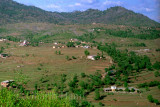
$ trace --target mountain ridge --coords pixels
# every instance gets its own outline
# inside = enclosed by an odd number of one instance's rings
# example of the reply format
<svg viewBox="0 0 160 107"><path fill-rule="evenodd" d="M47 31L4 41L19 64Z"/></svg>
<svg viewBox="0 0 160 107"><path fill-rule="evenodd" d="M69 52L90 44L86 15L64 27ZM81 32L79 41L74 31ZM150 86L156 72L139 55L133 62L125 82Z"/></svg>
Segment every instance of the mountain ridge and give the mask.
<svg viewBox="0 0 160 107"><path fill-rule="evenodd" d="M111 24L120 25L139 26L160 26L160 23L157 22L148 18L148 17L138 13L136 13L130 10L128 10L123 7L118 6L109 8L109 9L102 11L101 11L97 9L89 9L85 11L64 12L51 12L43 10L34 6L27 6L23 4L18 3L12 0L0 0L0 24L16 23L23 22L31 23L34 22L43 22L59 24L89 24L96 23Z"/></svg>

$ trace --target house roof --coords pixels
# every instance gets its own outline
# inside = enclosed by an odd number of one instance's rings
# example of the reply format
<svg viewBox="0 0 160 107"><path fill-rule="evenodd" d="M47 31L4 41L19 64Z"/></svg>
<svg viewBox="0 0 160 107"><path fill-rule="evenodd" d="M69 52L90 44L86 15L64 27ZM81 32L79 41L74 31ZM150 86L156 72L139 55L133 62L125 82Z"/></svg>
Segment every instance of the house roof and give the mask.
<svg viewBox="0 0 160 107"><path fill-rule="evenodd" d="M2 54L4 53L0 54L1 56L6 57L9 55L7 54Z"/></svg>
<svg viewBox="0 0 160 107"><path fill-rule="evenodd" d="M6 81L1 81L5 83L11 82L14 82L14 80L4 80Z"/></svg>

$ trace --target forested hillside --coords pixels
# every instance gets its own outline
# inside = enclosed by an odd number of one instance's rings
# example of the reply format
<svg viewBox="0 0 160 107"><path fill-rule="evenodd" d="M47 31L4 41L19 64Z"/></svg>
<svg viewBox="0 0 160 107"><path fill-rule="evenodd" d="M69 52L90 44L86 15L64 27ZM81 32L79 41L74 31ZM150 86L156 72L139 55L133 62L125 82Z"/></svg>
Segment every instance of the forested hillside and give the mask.
<svg viewBox="0 0 160 107"><path fill-rule="evenodd" d="M93 9L89 9L85 11L78 11L66 13L64 12L60 13L56 12L48 12L36 7L32 6L27 6L23 5L11 0L1 0L0 3L0 24L12 23L23 22L45 22L59 24L86 24L97 23L110 24L136 26L160 26L160 24L156 22L141 14L136 13L134 12L118 6L109 8L109 9L102 11Z"/></svg>

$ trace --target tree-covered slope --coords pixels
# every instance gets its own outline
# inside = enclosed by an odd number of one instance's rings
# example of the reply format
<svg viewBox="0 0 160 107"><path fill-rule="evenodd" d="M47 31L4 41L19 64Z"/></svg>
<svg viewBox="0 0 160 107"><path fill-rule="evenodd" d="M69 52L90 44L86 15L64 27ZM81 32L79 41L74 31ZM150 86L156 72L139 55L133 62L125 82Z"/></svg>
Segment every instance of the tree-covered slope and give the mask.
<svg viewBox="0 0 160 107"><path fill-rule="evenodd" d="M0 0L0 22L1 24L8 23L26 22L47 22L56 23L58 21L62 20L61 17L58 17L59 15L55 13L48 12L36 7L32 6L26 6L22 4L20 4L14 1L10 0Z"/></svg>
<svg viewBox="0 0 160 107"><path fill-rule="evenodd" d="M160 26L160 24L156 22L141 14L136 13L134 12L118 6L109 8L109 9L102 11L93 9L89 9L85 11L80 12L82 11L68 12L69 13L65 12L60 13L56 12L48 12L36 7L32 6L27 6L23 5L11 0L0 0L0 24L12 23L23 22L46 22L60 24L88 24L95 23L114 24L121 25L140 26Z"/></svg>

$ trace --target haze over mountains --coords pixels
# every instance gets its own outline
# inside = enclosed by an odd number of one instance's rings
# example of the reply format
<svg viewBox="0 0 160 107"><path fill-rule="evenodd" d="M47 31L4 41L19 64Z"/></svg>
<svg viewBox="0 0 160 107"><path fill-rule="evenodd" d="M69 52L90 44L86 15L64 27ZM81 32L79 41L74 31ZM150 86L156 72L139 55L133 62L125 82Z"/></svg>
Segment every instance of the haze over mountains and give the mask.
<svg viewBox="0 0 160 107"><path fill-rule="evenodd" d="M33 6L27 6L23 5L11 0L0 0L0 24L14 23L23 22L29 23L34 22L45 22L59 24L89 24L94 23L113 24L120 25L139 26L160 26L160 24L159 23L152 20L145 16L126 9L122 7L116 6L117 7L112 7L106 10L102 11L93 9L89 9L85 11L81 12L82 11L68 12L70 13L64 12L60 13L56 12L49 12Z"/></svg>

